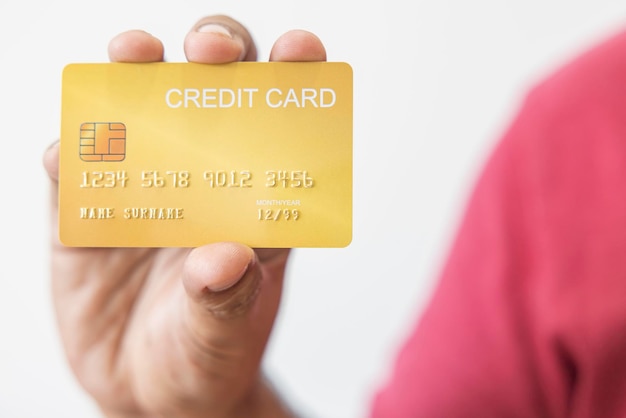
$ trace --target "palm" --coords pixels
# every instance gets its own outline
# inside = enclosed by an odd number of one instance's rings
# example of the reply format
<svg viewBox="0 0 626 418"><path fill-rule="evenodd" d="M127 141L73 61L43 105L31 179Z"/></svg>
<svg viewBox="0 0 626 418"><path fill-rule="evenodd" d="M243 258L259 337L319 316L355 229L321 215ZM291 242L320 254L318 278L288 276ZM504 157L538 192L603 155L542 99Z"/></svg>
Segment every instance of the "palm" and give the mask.
<svg viewBox="0 0 626 418"><path fill-rule="evenodd" d="M162 346L166 324L162 327L155 327L153 323L161 318L173 318L169 315L160 313L175 305L174 298L182 296L180 285L180 272L187 250L177 249L71 249L56 247L53 256L57 263L53 276L53 288L58 320L70 362L81 383L98 399L105 403L114 403L125 408L136 408L136 401L132 395L138 389L132 387L136 364L132 357L146 358L153 351L149 349L142 353L136 352L151 340L155 346Z"/></svg>
<svg viewBox="0 0 626 418"><path fill-rule="evenodd" d="M187 308L188 298L181 283L181 274L189 249L72 249L55 245L54 251L53 288L58 320L70 363L80 382L104 408L141 414L146 412L146 405L155 410L208 407L221 396L214 388L233 376L217 375L214 371L218 369L227 350L202 330L195 330L189 325ZM236 376L241 371L254 375L276 311L254 319L260 347L247 347L244 351L228 353L242 370L232 372ZM258 252L264 275L281 279L288 252L284 250L264 250ZM213 399L206 395L214 392Z"/></svg>

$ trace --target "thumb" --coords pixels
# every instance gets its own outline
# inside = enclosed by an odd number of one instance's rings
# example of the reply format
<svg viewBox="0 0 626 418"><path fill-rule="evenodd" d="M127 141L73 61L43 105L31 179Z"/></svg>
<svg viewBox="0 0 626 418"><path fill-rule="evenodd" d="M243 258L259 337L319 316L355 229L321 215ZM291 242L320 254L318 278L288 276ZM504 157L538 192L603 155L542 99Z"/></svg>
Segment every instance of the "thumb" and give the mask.
<svg viewBox="0 0 626 418"><path fill-rule="evenodd" d="M288 251L257 252L242 244L225 242L207 245L191 250L182 263L182 286L177 286L175 292L166 292L172 296L166 309L157 309L155 327L146 327L147 332L135 353L137 382L136 395L141 406L159 416L176 417L201 417L211 410L212 416L251 416L232 413L255 399L262 387L261 362L279 304Z"/></svg>
<svg viewBox="0 0 626 418"><path fill-rule="evenodd" d="M187 306L184 318L188 349L193 352L194 363L210 375L220 377L213 384L208 382L214 394L222 393L223 399L231 399L243 396L259 378L259 369L264 350L272 328L279 304L285 265L288 252L279 253L280 257L260 260L255 251L244 245L233 243L216 243L197 248L190 252L183 268L183 282L187 295Z"/></svg>
<svg viewBox="0 0 626 418"><path fill-rule="evenodd" d="M245 315L251 304L255 299L259 290L261 275L257 265L258 261L253 250L246 246L234 243L218 243L194 249L187 258L183 271L183 284L188 296L191 300L190 311L194 316L200 316L194 320L204 321L206 316L211 316L217 319L226 320L232 320L239 319Z"/></svg>

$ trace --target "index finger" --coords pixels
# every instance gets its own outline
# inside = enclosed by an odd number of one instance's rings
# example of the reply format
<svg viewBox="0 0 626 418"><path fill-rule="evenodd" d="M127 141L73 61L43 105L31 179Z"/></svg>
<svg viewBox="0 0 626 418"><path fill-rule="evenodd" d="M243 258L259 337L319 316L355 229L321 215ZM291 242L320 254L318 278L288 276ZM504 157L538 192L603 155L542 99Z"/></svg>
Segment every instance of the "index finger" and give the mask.
<svg viewBox="0 0 626 418"><path fill-rule="evenodd" d="M108 48L109 59L114 62L158 62L163 60L164 52L164 48L161 41L147 32L139 30L131 30L119 34L110 41Z"/></svg>

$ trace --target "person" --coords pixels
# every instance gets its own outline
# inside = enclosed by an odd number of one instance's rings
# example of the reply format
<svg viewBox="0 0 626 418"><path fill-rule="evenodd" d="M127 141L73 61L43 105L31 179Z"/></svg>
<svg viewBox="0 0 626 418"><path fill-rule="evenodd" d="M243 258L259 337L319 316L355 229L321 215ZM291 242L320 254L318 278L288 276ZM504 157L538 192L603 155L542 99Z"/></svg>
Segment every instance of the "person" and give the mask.
<svg viewBox="0 0 626 418"><path fill-rule="evenodd" d="M618 418L626 415L626 219L626 31L617 31L571 59L529 89L516 115L489 156L472 191L431 299L400 351L390 380L377 396L371 414L376 417Z"/></svg>
<svg viewBox="0 0 626 418"><path fill-rule="evenodd" d="M400 351L392 373L372 401L371 417L483 418L496 417L612 418L626 416L626 261L626 56L626 32L618 34L578 57L531 90L513 122L490 155L476 183L433 296ZM216 243L193 249L125 249L63 248L56 238L58 146L54 145L45 152L44 164L52 181L52 289L60 331L69 362L79 381L108 417L284 417L293 415L261 373L259 367L279 302L289 250L251 249L238 243ZM200 20L185 38L185 52L190 61L214 63L256 59L255 47L247 30L230 17L212 16ZM143 32L132 30L113 39L108 50L112 61L149 62L163 60L163 47L158 40ZM276 40L269 59L280 61L322 61L326 55L322 42L310 32L291 31Z"/></svg>

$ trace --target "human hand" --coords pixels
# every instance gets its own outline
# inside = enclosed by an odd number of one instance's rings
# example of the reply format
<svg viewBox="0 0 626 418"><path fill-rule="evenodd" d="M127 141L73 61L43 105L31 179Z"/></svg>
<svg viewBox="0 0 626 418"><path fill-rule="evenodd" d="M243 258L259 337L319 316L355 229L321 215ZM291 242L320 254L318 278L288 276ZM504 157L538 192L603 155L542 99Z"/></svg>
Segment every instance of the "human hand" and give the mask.
<svg viewBox="0 0 626 418"><path fill-rule="evenodd" d="M51 210L52 292L60 333L69 363L78 380L108 417L124 418L165 417L169 418L287 416L288 412L261 377L260 364L279 304L285 267L290 251L286 249L253 249L237 243L216 243L193 249L171 248L73 248L61 246L57 237L59 143L45 151L44 165L51 180ZM211 64L256 60L256 49L249 33L241 24L225 16L211 16L199 20L185 38L184 48L188 61ZM111 61L134 62L163 61L163 44L157 39L143 31L129 31L116 36L108 46ZM322 61L326 59L325 48L316 36L306 31L291 31L279 38L273 46L270 56L271 61Z"/></svg>

